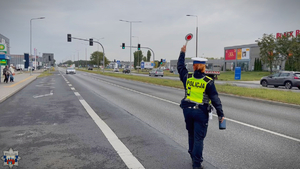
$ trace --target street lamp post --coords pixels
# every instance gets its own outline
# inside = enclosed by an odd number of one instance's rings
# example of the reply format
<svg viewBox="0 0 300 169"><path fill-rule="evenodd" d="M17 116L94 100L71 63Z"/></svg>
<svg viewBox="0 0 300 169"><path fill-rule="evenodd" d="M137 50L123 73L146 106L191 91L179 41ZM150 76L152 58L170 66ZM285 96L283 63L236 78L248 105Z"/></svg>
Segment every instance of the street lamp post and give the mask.
<svg viewBox="0 0 300 169"><path fill-rule="evenodd" d="M185 15L188 16L196 17L196 25L197 23L196 32L196 56L197 58L198 44L198 16L196 15Z"/></svg>
<svg viewBox="0 0 300 169"><path fill-rule="evenodd" d="M131 48L132 44L132 23L140 23L143 21L131 21L121 20L119 21L126 22L130 23L130 73L131 71L131 54L132 56L131 50L132 46Z"/></svg>
<svg viewBox="0 0 300 169"><path fill-rule="evenodd" d="M43 19L45 19L45 17L40 17L38 18L32 18L30 21L30 57L32 54L32 20ZM32 75L32 68L30 68L31 70L30 71L30 75Z"/></svg>

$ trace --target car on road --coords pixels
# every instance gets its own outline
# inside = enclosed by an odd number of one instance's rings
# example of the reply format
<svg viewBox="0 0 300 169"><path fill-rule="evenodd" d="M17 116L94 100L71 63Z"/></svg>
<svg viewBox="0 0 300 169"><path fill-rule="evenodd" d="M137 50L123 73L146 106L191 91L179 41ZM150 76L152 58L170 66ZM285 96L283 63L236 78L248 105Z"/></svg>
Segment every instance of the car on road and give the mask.
<svg viewBox="0 0 300 169"><path fill-rule="evenodd" d="M66 74L76 74L76 70L74 68L68 67L66 70Z"/></svg>
<svg viewBox="0 0 300 169"><path fill-rule="evenodd" d="M119 72L119 69L118 68L114 68L113 71L114 72Z"/></svg>
<svg viewBox="0 0 300 169"><path fill-rule="evenodd" d="M93 70L93 67L88 67L88 70Z"/></svg>
<svg viewBox="0 0 300 169"><path fill-rule="evenodd" d="M163 77L164 73L162 69L153 69L149 72L149 76L153 76L151 75L155 76L159 76Z"/></svg>
<svg viewBox="0 0 300 169"><path fill-rule="evenodd" d="M266 76L261 78L260 83L263 87L267 87L269 85L274 85L275 89L276 88L279 86L283 86L287 89L291 89L293 87L298 87L299 90L300 88L300 72L288 71L283 71L276 73L272 75Z"/></svg>
<svg viewBox="0 0 300 169"><path fill-rule="evenodd" d="M130 69L129 68L125 68L125 70L124 68L122 72L125 73L130 73Z"/></svg>

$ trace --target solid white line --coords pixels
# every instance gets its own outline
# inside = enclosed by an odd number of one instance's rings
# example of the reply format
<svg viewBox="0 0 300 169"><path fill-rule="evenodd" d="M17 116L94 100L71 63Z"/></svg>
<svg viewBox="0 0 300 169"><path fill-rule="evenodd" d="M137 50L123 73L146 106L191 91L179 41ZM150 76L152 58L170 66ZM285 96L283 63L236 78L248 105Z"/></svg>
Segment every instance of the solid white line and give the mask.
<svg viewBox="0 0 300 169"><path fill-rule="evenodd" d="M128 149L119 139L116 135L109 127L93 110L88 104L85 100L79 100L83 106L101 130L108 140L113 147L117 152L128 168L133 169L144 169L143 165L138 161Z"/></svg>
<svg viewBox="0 0 300 169"><path fill-rule="evenodd" d="M256 126L241 122L231 119L226 118L228 122L229 121L230 121L243 125L259 130L273 134L279 136L292 140L299 142L300 142L300 139L295 138L282 134L275 132L265 129L258 127L256 127Z"/></svg>
<svg viewBox="0 0 300 169"><path fill-rule="evenodd" d="M227 121L231 121L245 126L249 127L266 132L272 134L282 137L299 142L300 142L300 139L299 139L282 134L265 129L252 125L245 123L241 122L231 119L230 119L226 117L226 118ZM178 105L180 105L181 104L171 101L161 98L151 95L144 93L128 88L115 84L105 81L102 81L104 82L111 85L124 89L130 91L146 96L157 99L163 101L173 104ZM217 118L217 115L213 115L216 116Z"/></svg>
<svg viewBox="0 0 300 169"><path fill-rule="evenodd" d="M121 141L116 135L109 127L94 111L88 104L85 100L79 100L88 113L95 122L100 129L106 137L110 143L119 155L124 162L128 168L133 169L144 169L144 167L129 150ZM76 96L80 96L81 95L77 92L73 92Z"/></svg>

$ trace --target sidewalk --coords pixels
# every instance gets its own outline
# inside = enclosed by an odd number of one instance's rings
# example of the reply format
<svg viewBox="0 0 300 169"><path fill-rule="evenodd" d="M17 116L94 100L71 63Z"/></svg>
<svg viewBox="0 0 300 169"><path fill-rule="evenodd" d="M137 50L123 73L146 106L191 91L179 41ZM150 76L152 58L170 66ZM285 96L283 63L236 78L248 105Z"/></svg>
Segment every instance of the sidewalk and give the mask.
<svg viewBox="0 0 300 169"><path fill-rule="evenodd" d="M15 76L14 82L10 82L6 83L2 82L4 81L3 75L1 75L0 92L0 103L1 103L22 89L37 78L43 71L44 70L40 70L36 71L33 71L31 77L29 72L24 73L15 71Z"/></svg>

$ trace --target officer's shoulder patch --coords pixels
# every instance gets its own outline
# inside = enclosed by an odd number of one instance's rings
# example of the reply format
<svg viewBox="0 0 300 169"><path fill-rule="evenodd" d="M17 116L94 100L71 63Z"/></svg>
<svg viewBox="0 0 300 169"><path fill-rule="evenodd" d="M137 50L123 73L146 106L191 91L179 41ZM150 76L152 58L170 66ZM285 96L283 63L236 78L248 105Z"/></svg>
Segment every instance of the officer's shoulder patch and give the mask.
<svg viewBox="0 0 300 169"><path fill-rule="evenodd" d="M203 80L208 83L209 82L213 79L209 78L211 77L205 76Z"/></svg>
<svg viewBox="0 0 300 169"><path fill-rule="evenodd" d="M187 76L187 78L191 78L193 76L193 72L189 72Z"/></svg>

